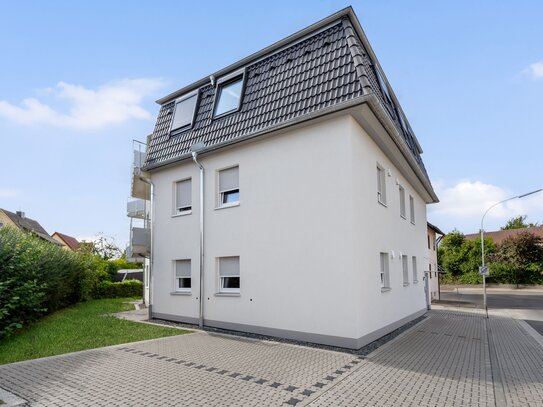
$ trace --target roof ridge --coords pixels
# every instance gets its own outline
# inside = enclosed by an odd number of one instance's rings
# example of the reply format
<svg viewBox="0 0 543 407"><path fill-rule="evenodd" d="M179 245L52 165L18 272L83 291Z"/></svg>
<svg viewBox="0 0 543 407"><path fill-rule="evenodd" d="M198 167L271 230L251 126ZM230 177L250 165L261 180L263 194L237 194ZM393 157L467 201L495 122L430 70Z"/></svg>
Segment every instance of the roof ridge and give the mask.
<svg viewBox="0 0 543 407"><path fill-rule="evenodd" d="M364 64L363 58L368 56L365 52L360 50L360 45L356 36L353 26L348 18L342 18L342 26L345 33L346 38L349 50L353 59L353 62L361 84L363 93L365 95L374 92L368 78L368 74L365 69Z"/></svg>

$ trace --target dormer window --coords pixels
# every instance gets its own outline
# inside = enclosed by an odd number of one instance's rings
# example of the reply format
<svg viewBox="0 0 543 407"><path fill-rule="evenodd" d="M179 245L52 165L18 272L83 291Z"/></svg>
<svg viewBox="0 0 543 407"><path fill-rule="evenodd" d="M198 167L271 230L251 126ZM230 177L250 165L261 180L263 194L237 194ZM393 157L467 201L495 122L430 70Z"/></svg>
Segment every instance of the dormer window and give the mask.
<svg viewBox="0 0 543 407"><path fill-rule="evenodd" d="M195 110L197 102L198 94L197 92L189 95L185 95L182 97L176 100L173 114L172 125L170 131L182 130L189 129L192 127L195 115Z"/></svg>
<svg viewBox="0 0 543 407"><path fill-rule="evenodd" d="M232 79L218 84L217 95L215 105L214 117L220 116L235 112L239 109L240 105L243 87L243 74Z"/></svg>

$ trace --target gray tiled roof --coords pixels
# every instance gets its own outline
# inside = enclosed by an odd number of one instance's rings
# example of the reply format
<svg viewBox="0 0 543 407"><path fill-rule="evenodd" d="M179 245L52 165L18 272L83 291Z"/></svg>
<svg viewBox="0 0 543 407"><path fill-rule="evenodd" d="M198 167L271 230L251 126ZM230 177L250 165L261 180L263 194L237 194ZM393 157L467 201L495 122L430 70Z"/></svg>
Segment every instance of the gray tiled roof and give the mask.
<svg viewBox="0 0 543 407"><path fill-rule="evenodd" d="M59 244L56 240L51 237L46 231L36 220L26 217L22 217L15 213L0 208L0 211L2 211L9 217L11 221L15 224L22 230L26 232L30 232L34 233L41 238L48 241L52 243Z"/></svg>
<svg viewBox="0 0 543 407"><path fill-rule="evenodd" d="M245 66L245 89L239 111L224 117L213 119L212 112L216 89L209 81L198 89L200 97L193 127L178 134L169 131L173 115L175 96L161 106L155 129L150 138L145 166L150 169L186 156L193 144L203 142L207 147L246 137L315 112L355 99L372 92L376 94L405 140L422 172L427 176L416 142L410 130L403 130L398 114L399 107L385 97L375 73L375 65L351 24L350 17L346 14L324 28L320 27L300 41L285 46L253 61L249 61Z"/></svg>

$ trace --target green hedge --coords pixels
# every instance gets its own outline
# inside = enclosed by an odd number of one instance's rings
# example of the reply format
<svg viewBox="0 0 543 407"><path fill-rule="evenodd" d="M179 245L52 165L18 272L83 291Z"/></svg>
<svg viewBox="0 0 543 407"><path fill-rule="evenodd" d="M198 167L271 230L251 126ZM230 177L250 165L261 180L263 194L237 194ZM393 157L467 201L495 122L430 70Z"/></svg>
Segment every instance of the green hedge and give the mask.
<svg viewBox="0 0 543 407"><path fill-rule="evenodd" d="M138 280L127 280L120 282L103 281L96 286L95 298L114 298L137 297L141 297L143 294L143 283Z"/></svg>

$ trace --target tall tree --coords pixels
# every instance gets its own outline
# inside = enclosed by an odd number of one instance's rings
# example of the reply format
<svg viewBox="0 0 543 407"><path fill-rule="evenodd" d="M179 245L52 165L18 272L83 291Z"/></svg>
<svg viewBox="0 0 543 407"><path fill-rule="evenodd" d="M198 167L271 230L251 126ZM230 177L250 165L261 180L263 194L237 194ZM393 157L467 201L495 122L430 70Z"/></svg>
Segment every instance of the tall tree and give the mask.
<svg viewBox="0 0 543 407"><path fill-rule="evenodd" d="M519 216L512 218L508 220L505 226L501 227L501 230L519 229L522 228L537 227L539 223L526 223L527 215L519 215Z"/></svg>

